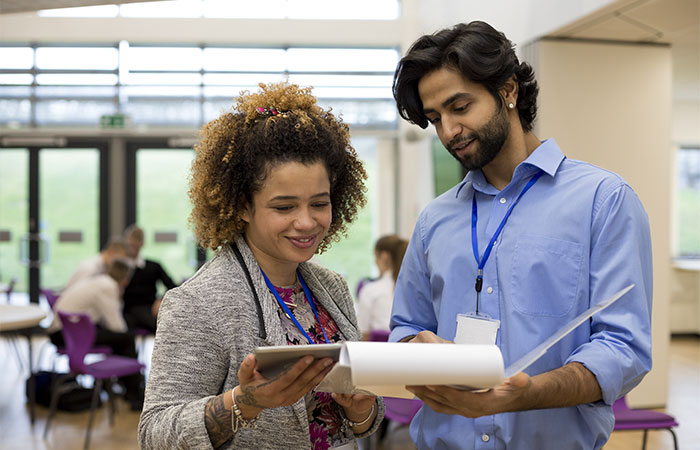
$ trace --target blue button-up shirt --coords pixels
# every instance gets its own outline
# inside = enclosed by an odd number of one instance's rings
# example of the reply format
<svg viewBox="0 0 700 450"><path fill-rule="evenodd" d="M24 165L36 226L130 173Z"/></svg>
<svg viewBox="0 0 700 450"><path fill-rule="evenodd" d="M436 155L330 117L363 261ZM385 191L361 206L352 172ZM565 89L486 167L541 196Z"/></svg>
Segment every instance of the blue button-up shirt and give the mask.
<svg viewBox="0 0 700 450"><path fill-rule="evenodd" d="M553 139L543 142L526 160L517 166L511 181L501 192L488 183L480 170L470 171L461 183L432 201L419 217L398 277L391 323L391 342L427 329L448 340L455 338L457 314L474 312L476 299L474 286L477 269L471 242L472 197L476 195L478 210L477 237L480 258L506 212L530 178L541 169L545 174L526 192L514 208L484 268L479 311L502 322L496 339L506 367L546 339L578 314L633 282L635 286L630 292L567 336L524 372L534 375L556 369L570 362L580 362L595 375L603 393L603 401L574 407L499 414L474 419L437 413L424 406L411 423L410 432L419 449L598 449L606 442L615 422L611 408L613 401L633 388L651 368L651 310L652 288L651 246L648 218L638 198L629 185L617 175L583 162L566 159Z"/></svg>

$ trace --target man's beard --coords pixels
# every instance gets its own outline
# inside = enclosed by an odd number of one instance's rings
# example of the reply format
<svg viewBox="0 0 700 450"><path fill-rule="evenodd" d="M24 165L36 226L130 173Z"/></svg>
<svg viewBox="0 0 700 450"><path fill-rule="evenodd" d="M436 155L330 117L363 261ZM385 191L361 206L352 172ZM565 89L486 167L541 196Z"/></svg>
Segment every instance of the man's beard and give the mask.
<svg viewBox="0 0 700 450"><path fill-rule="evenodd" d="M486 124L477 131L470 133L466 136L458 136L448 143L446 147L450 154L468 171L480 169L491 162L498 155L509 135L509 123L506 110L503 108L498 108ZM463 142L468 142L473 139L476 146L476 152L459 157L453 149L453 147Z"/></svg>

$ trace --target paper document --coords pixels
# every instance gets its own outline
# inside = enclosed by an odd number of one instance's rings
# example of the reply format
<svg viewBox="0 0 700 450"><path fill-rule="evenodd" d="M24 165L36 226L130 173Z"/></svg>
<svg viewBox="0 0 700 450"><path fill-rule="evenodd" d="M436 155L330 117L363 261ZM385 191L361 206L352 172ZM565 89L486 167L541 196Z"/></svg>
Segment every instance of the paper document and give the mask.
<svg viewBox="0 0 700 450"><path fill-rule="evenodd" d="M467 389L479 389L490 388L499 384L505 379L525 369L539 358L552 346L594 314L609 306L635 286L630 285L598 304L581 313L556 333L505 369L500 349L495 345L468 345L448 343L425 343L345 342L333 344L263 347L256 348L255 352L258 368L265 377L271 378L309 353L317 358L330 357L337 363L316 389L323 392L366 393L387 397L414 398L413 394L405 389L405 385L447 385Z"/></svg>
<svg viewBox="0 0 700 450"><path fill-rule="evenodd" d="M508 378L524 370L542 356L552 346L596 313L611 305L635 286L631 284L600 303L590 308L578 315L557 332L518 360L510 365L505 371L505 377Z"/></svg>

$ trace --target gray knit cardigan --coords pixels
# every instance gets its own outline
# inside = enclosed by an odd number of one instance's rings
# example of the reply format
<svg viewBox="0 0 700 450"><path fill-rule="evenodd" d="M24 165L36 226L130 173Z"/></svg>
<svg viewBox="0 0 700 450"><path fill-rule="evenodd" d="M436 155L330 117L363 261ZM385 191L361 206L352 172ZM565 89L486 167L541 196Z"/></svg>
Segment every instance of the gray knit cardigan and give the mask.
<svg viewBox="0 0 700 450"><path fill-rule="evenodd" d="M244 240L238 236L235 243L247 267L260 303L257 307L247 278L232 248L226 245L191 278L177 288L168 291L163 300L158 316L158 324L143 410L138 427L139 445L145 449L212 449L204 421L205 404L213 397L238 385L237 371L244 358L258 346L286 345L286 337L279 321L276 301L267 288L256 261ZM291 406L265 409L259 414L256 428L242 429L221 448L252 449L310 449L309 426L304 398ZM301 274L318 302L324 306L347 340L358 340L360 336L351 296L346 283L340 275L312 263L302 263L299 267ZM384 405L380 397L378 417L370 429L360 437L368 436L376 431L384 415ZM352 436L352 431L346 426L346 433ZM262 310L262 321L257 309Z"/></svg>

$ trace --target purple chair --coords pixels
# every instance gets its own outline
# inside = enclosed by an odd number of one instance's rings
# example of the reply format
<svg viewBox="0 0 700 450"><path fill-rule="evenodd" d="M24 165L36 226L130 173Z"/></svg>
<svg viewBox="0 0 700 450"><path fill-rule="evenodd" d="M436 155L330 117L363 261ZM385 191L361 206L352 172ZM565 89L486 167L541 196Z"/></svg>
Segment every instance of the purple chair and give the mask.
<svg viewBox="0 0 700 450"><path fill-rule="evenodd" d="M627 404L624 396L615 401L613 408L615 419L614 431L621 430L644 430L643 439L642 450L646 449L647 435L648 430L653 429L666 429L671 432L674 443L674 449L678 450L677 436L672 428L677 427L678 424L673 416L664 413L642 409L630 409Z"/></svg>
<svg viewBox="0 0 700 450"><path fill-rule="evenodd" d="M50 289L40 289L40 293L45 297L52 311L55 311L55 305L59 298L59 294L54 291ZM90 354L112 354L112 349L108 346L94 346L87 352ZM64 347L57 347L57 353L60 355L65 355L66 351Z"/></svg>
<svg viewBox="0 0 700 450"><path fill-rule="evenodd" d="M63 326L62 330L70 365L70 374L64 374L54 381L52 388L52 395L49 414L44 432L44 438L46 438L51 422L56 410L58 398L62 392L61 388L64 381L71 375L78 375L83 374L92 376L95 382L88 425L87 427L84 448L89 448L90 435L95 411L103 383L106 379L105 386L109 394L110 406L110 425L114 424L114 395L111 388L111 382L113 378L140 373L144 366L135 359L116 355L106 355L104 359L93 363L85 363L85 357L93 346L96 335L96 328L87 314L79 313L68 313L57 311Z"/></svg>
<svg viewBox="0 0 700 450"><path fill-rule="evenodd" d="M54 291L50 289L40 289L40 293L45 296L46 299L52 311L53 309L54 311L54 307L59 297L59 294L58 294Z"/></svg>
<svg viewBox="0 0 700 450"><path fill-rule="evenodd" d="M390 331L386 330L372 330L369 337L369 341L380 342L387 342L390 334Z"/></svg>

